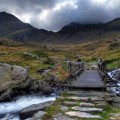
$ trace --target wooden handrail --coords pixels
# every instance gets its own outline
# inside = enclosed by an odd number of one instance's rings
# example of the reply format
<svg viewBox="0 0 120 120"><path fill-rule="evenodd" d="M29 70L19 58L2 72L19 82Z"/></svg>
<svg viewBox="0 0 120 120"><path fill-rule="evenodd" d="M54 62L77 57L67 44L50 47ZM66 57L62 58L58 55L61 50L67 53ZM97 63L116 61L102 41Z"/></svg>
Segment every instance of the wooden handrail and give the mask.
<svg viewBox="0 0 120 120"><path fill-rule="evenodd" d="M72 62L70 61L68 62L69 66L68 64L69 68L68 67L69 71L69 75L72 76L73 75L74 77L74 73L75 74L80 71L81 71L81 68L83 71L84 67L84 62ZM74 66L74 70L73 72L73 68Z"/></svg>
<svg viewBox="0 0 120 120"><path fill-rule="evenodd" d="M97 63L98 67L98 71L100 75L104 81L106 85L106 87L113 87L106 84L110 82L116 83L116 81L111 78L107 73L106 65L106 61L99 60ZM117 83L116 86L117 88ZM115 88L115 85L114 86Z"/></svg>

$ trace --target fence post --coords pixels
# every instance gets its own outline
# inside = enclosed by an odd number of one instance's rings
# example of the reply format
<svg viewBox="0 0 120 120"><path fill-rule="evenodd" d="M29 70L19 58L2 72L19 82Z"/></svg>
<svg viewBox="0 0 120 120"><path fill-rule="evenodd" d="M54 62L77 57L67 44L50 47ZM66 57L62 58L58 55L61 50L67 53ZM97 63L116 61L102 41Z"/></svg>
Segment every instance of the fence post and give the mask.
<svg viewBox="0 0 120 120"><path fill-rule="evenodd" d="M71 61L69 61L69 76L71 76Z"/></svg>

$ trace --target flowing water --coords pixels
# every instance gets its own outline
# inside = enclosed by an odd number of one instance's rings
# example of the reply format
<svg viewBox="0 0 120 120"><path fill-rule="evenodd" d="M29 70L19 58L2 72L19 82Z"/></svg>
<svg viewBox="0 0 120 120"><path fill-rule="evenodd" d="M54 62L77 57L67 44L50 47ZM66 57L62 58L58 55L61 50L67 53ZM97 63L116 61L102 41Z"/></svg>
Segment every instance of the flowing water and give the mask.
<svg viewBox="0 0 120 120"><path fill-rule="evenodd" d="M19 114L18 116L19 111L20 111L25 108L31 105L36 104L37 104L49 101L53 101L57 98L56 97L55 95L46 96L42 96L34 94L33 95L29 95L21 96L16 98L12 101L10 102L0 103L0 120L19 120Z"/></svg>
<svg viewBox="0 0 120 120"><path fill-rule="evenodd" d="M117 86L118 87L112 87L108 88L109 91L118 95L120 95L120 80L117 80L117 83L116 82ZM120 70L120 69L117 69L113 70L109 72L108 73L109 76L114 80L115 80L117 79L113 78L113 76L116 71L116 70ZM111 83L111 85L116 85L114 83Z"/></svg>

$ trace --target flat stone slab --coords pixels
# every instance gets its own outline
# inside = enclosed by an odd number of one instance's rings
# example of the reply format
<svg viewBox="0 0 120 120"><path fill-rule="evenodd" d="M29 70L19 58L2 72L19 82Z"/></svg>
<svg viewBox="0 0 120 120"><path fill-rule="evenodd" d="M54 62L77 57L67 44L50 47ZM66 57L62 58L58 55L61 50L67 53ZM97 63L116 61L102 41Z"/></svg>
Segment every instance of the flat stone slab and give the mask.
<svg viewBox="0 0 120 120"><path fill-rule="evenodd" d="M74 120L76 119L72 119L67 116L60 114L56 114L58 115L55 115L53 120Z"/></svg>
<svg viewBox="0 0 120 120"><path fill-rule="evenodd" d="M64 106L61 105L60 108L62 111L68 111L68 107Z"/></svg>
<svg viewBox="0 0 120 120"><path fill-rule="evenodd" d="M104 110L101 108L94 108L82 107L76 106L71 108L74 110L84 112L102 112Z"/></svg>
<svg viewBox="0 0 120 120"><path fill-rule="evenodd" d="M85 91L81 90L79 91L68 91L67 94L71 95L75 95L81 97L88 97L93 96L102 97L106 97L104 98L109 97L112 95L110 93L106 92L101 92L90 90L92 91L87 91L83 90Z"/></svg>
<svg viewBox="0 0 120 120"><path fill-rule="evenodd" d="M110 116L119 117L120 117L120 113L112 113L114 114L109 114Z"/></svg>
<svg viewBox="0 0 120 120"><path fill-rule="evenodd" d="M111 117L109 120L120 120L120 118Z"/></svg>
<svg viewBox="0 0 120 120"><path fill-rule="evenodd" d="M104 107L108 105L106 101L96 101L95 104L96 107Z"/></svg>
<svg viewBox="0 0 120 120"><path fill-rule="evenodd" d="M81 102L80 105L80 107L94 107L96 105L92 103Z"/></svg>
<svg viewBox="0 0 120 120"><path fill-rule="evenodd" d="M108 115L112 116L110 118L110 120L120 120L120 113L113 113Z"/></svg>
<svg viewBox="0 0 120 120"><path fill-rule="evenodd" d="M100 97L80 97L73 96L65 98L71 100L84 101L93 101L91 102L98 101L104 101L104 99Z"/></svg>
<svg viewBox="0 0 120 120"><path fill-rule="evenodd" d="M64 105L69 106L76 105L78 103L76 102L63 102Z"/></svg>
<svg viewBox="0 0 120 120"><path fill-rule="evenodd" d="M36 104L34 104L26 108L19 112L19 115L20 119L24 120L24 119L28 118L33 117L34 114L39 111L44 111L45 109L46 108L52 104L53 104L53 101L49 101L47 102ZM29 101L28 100L28 102L29 102Z"/></svg>
<svg viewBox="0 0 120 120"><path fill-rule="evenodd" d="M73 96L71 97L70 97L65 98L71 100L84 101L88 101L89 99L89 97L79 97Z"/></svg>
<svg viewBox="0 0 120 120"><path fill-rule="evenodd" d="M103 101L105 100L101 97L90 97L91 101Z"/></svg>
<svg viewBox="0 0 120 120"><path fill-rule="evenodd" d="M73 117L77 117L87 119L98 119L96 120L101 119L103 119L101 117L97 115L93 115L88 113L77 111L68 111L70 112L66 112L65 114L70 116ZM61 120L62 120L62 119L61 118Z"/></svg>

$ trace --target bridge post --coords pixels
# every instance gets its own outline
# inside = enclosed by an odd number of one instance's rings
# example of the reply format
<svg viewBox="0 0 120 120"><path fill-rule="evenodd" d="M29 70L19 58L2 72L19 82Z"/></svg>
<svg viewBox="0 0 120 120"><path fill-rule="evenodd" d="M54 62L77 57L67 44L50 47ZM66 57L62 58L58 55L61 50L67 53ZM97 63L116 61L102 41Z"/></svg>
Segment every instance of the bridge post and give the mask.
<svg viewBox="0 0 120 120"><path fill-rule="evenodd" d="M69 76L71 76L71 61L69 61Z"/></svg>

